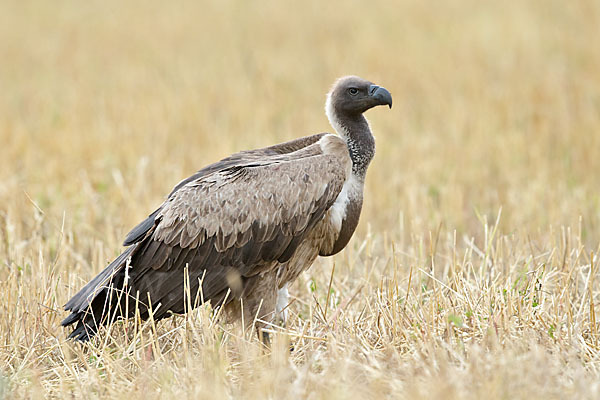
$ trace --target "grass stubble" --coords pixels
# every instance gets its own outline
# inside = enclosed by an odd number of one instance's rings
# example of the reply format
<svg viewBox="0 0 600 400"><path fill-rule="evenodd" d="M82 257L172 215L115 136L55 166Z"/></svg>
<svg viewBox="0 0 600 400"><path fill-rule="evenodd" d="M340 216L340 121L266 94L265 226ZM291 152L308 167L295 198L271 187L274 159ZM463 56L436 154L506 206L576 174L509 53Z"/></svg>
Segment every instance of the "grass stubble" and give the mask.
<svg viewBox="0 0 600 400"><path fill-rule="evenodd" d="M255 7L235 1L172 4L26 3L7 1L0 29L2 95L0 111L0 397L229 398L597 398L600 391L600 354L597 315L600 306L599 245L600 54L590 48L600 37L600 10L596 2L511 1L496 5L471 1L428 4L416 1L327 4L307 2L292 8L274 1ZM62 304L121 251L120 242L127 230L156 207L176 182L202 166L238 150L267 145L329 128L322 111L323 95L335 76L359 73L393 91L394 109L369 112L379 148L367 178L366 198L360 227L345 251L333 258L321 259L293 285L287 326L273 326L273 348L266 352L253 333L223 323L207 305L168 320L116 322L86 346L64 340Z"/></svg>

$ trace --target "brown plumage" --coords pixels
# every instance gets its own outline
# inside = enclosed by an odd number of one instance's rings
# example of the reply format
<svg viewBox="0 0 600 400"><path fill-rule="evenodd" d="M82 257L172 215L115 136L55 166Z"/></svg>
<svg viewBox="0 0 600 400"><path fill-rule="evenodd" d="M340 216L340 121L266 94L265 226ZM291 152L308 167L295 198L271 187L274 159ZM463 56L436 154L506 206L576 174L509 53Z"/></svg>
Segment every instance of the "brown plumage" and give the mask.
<svg viewBox="0 0 600 400"><path fill-rule="evenodd" d="M262 149L237 153L205 168L178 184L159 208L129 233L124 243L128 248L76 294L64 307L72 313L61 323L65 326L78 322L70 337L86 341L97 332L98 327L114 319L133 316L136 302L143 320L151 314L158 320L175 313L187 312L188 304L198 305L209 300L214 307L224 307L229 317L234 319L244 313L246 322L256 317L271 322L277 315L278 294L287 294L287 284L309 267L318 255L327 256L339 252L347 243L357 225L362 203L362 190L367 167L374 154L374 141L363 112L377 105L391 105L391 96L388 91L358 77L345 77L337 81L328 96L326 107L327 115L337 134L318 134ZM190 299L186 299L184 279L189 282Z"/></svg>

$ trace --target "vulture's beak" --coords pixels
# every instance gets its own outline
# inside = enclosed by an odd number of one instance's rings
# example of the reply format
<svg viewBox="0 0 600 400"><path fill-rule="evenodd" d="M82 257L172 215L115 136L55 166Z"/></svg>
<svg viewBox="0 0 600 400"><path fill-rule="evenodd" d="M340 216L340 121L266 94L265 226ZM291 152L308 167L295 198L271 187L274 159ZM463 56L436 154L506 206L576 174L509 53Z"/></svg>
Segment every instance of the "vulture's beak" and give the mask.
<svg viewBox="0 0 600 400"><path fill-rule="evenodd" d="M370 85L369 90L369 95L378 102L377 105L388 105L391 110L392 107L392 97L389 91L382 87L375 85Z"/></svg>

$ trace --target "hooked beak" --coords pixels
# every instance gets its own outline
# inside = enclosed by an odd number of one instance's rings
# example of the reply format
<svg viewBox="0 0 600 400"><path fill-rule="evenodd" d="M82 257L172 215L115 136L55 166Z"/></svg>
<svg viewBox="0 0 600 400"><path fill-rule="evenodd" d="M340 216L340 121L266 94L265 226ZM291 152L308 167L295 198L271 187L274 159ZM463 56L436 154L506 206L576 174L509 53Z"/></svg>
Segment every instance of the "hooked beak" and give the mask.
<svg viewBox="0 0 600 400"><path fill-rule="evenodd" d="M378 102L377 105L388 105L391 110L392 107L392 97L390 93L387 89L376 85L370 85L369 90L369 95Z"/></svg>

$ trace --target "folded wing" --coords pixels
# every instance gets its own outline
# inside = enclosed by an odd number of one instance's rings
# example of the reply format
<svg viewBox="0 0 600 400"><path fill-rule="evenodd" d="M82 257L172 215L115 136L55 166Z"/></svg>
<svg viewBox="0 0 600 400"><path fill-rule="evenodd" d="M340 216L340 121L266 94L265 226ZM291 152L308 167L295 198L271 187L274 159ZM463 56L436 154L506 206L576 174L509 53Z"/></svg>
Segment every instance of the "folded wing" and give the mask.
<svg viewBox="0 0 600 400"><path fill-rule="evenodd" d="M289 259L311 230L323 217L340 192L349 172L349 157L323 153L319 144L315 144L294 152L261 159L247 159L189 181L174 192L155 214L153 224L138 243L128 249L76 295L65 307L73 312L62 324L79 323L72 336L84 340L88 337L87 331L95 332L95 326L108 317L107 309L133 309L122 304L124 298L137 298L143 315L149 307L148 300L156 310L154 317L159 319L173 312L184 312L184 270L187 274L190 293L216 305L222 304L227 292L231 291L230 299L242 295L245 280ZM110 288L124 288L126 263L129 263L127 288L128 292L125 296L109 296Z"/></svg>

